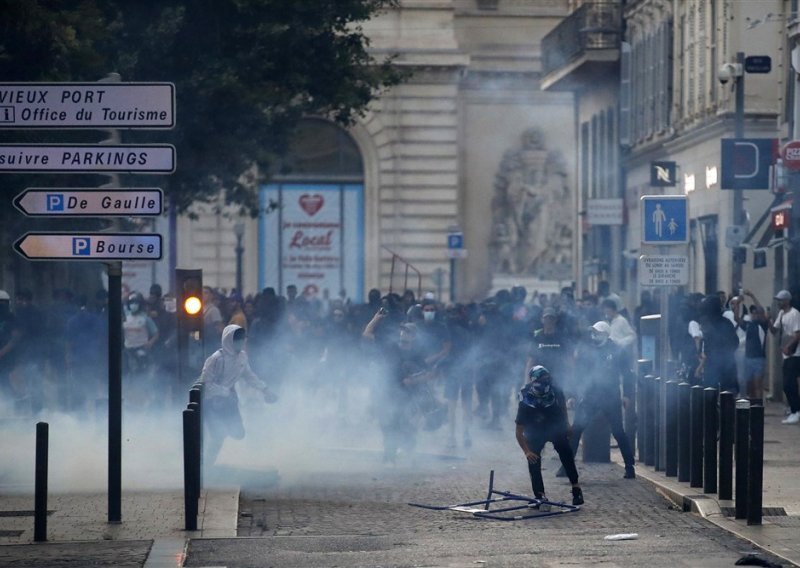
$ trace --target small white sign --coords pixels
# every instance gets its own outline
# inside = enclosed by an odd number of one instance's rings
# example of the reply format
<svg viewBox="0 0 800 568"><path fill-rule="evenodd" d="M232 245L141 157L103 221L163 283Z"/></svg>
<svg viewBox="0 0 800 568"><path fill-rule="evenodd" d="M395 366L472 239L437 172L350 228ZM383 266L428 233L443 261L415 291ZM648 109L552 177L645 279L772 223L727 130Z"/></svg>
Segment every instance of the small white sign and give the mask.
<svg viewBox="0 0 800 568"><path fill-rule="evenodd" d="M62 216L66 217L89 216L156 216L162 214L162 191L158 189L121 188L112 190L94 189L37 189L29 188L15 198L13 204L26 216Z"/></svg>
<svg viewBox="0 0 800 568"><path fill-rule="evenodd" d="M642 286L678 286L688 284L689 276L689 264L687 256L679 255L642 255L639 259L639 281Z"/></svg>
<svg viewBox="0 0 800 568"><path fill-rule="evenodd" d="M460 248L462 249L447 249L446 254L447 258L452 259L464 259L468 257L468 249Z"/></svg>
<svg viewBox="0 0 800 568"><path fill-rule="evenodd" d="M175 124L175 86L170 83L94 83L0 83L0 128L14 129L49 128L173 128Z"/></svg>
<svg viewBox="0 0 800 568"><path fill-rule="evenodd" d="M175 169L175 148L171 145L147 145L141 146L123 145L11 145L0 144L0 172L43 172L62 173L111 172L172 173Z"/></svg>
<svg viewBox="0 0 800 568"><path fill-rule="evenodd" d="M622 198L613 198L611 199L589 199L587 203L587 220L590 225L597 226L605 225L620 226L624 224L624 202Z"/></svg>
<svg viewBox="0 0 800 568"><path fill-rule="evenodd" d="M162 255L162 234L126 233L48 233L32 232L26 234L14 243L14 250L28 260L159 260Z"/></svg>

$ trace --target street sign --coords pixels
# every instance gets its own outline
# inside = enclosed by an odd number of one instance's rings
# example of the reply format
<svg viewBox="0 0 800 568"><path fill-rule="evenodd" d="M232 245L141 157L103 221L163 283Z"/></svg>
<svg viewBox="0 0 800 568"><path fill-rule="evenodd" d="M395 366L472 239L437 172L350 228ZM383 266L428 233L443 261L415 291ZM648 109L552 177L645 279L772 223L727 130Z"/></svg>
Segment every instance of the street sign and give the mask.
<svg viewBox="0 0 800 568"><path fill-rule="evenodd" d="M463 249L463 233L459 231L460 232L450 232L447 237L447 241L448 249Z"/></svg>
<svg viewBox="0 0 800 568"><path fill-rule="evenodd" d="M747 56L745 59L744 70L749 73L769 73L771 70L771 56Z"/></svg>
<svg viewBox="0 0 800 568"><path fill-rule="evenodd" d="M640 260L639 278L641 286L680 286L688 284L689 271L688 268L688 257L683 255L641 255Z"/></svg>
<svg viewBox="0 0 800 568"><path fill-rule="evenodd" d="M800 170L800 140L793 140L784 145L781 152L783 159L783 163L785 167L791 170Z"/></svg>
<svg viewBox="0 0 800 568"><path fill-rule="evenodd" d="M158 260L162 257L162 236L158 234L132 233L69 233L31 232L24 235L14 243L13 247L17 253L29 260Z"/></svg>
<svg viewBox="0 0 800 568"><path fill-rule="evenodd" d="M175 124L175 86L170 83L0 83L0 128L10 129L65 128L143 128L150 129L173 128Z"/></svg>
<svg viewBox="0 0 800 568"><path fill-rule="evenodd" d="M642 222L642 244L659 244L664 245L688 243L689 230L688 199L684 196L641 196Z"/></svg>
<svg viewBox="0 0 800 568"><path fill-rule="evenodd" d="M22 144L14 145L0 144L0 172L44 172L59 173L114 172L159 173L172 173L175 169L175 148L171 145L75 145L69 144L55 145Z"/></svg>
<svg viewBox="0 0 800 568"><path fill-rule="evenodd" d="M593 226L619 226L624 224L624 207L622 198L613 198L611 199L588 199L586 208L587 216L587 222Z"/></svg>
<svg viewBox="0 0 800 568"><path fill-rule="evenodd" d="M675 187L677 184L677 163L674 161L655 161L650 163L650 185L654 187Z"/></svg>
<svg viewBox="0 0 800 568"><path fill-rule="evenodd" d="M447 249L446 254L447 258L452 259L463 259L468 257L468 250L463 248L457 249Z"/></svg>
<svg viewBox="0 0 800 568"><path fill-rule="evenodd" d="M13 203L15 207L27 216L58 216L69 217L92 216L157 216L162 213L163 194L159 188L123 188L110 190L85 188L79 189L42 189L30 188L15 197Z"/></svg>
<svg viewBox="0 0 800 568"><path fill-rule="evenodd" d="M757 190L770 189L770 169L777 154L777 140L769 138L743 138L739 139L721 139L721 189L726 190Z"/></svg>

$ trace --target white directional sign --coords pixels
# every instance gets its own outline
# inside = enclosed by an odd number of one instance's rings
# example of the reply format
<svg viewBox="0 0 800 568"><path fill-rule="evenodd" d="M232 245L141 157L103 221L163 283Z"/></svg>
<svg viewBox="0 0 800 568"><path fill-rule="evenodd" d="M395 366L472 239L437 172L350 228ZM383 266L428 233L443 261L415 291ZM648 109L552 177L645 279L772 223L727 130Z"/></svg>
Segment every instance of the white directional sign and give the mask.
<svg viewBox="0 0 800 568"><path fill-rule="evenodd" d="M464 259L468 257L468 250L463 248L457 249L446 249L446 257L450 259Z"/></svg>
<svg viewBox="0 0 800 568"><path fill-rule="evenodd" d="M689 265L687 256L679 255L642 255L639 260L639 276L640 284L644 286L678 286L688 284L689 274Z"/></svg>
<svg viewBox="0 0 800 568"><path fill-rule="evenodd" d="M159 260L162 255L162 236L158 234L126 233L54 233L32 232L26 234L13 244L14 249L25 258L31 260Z"/></svg>
<svg viewBox="0 0 800 568"><path fill-rule="evenodd" d="M175 124L175 86L170 83L0 83L0 128L22 129L41 128L96 128L100 127L117 128L172 128Z"/></svg>
<svg viewBox="0 0 800 568"><path fill-rule="evenodd" d="M41 172L64 173L107 172L172 173L175 169L175 148L171 145L144 145L140 146L126 145L44 145L28 144L12 145L0 144L0 172Z"/></svg>
<svg viewBox="0 0 800 568"><path fill-rule="evenodd" d="M162 212L163 194L159 188L123 188L111 190L99 189L43 189L29 188L14 198L13 205L27 216L62 216L66 217L89 216L159 216Z"/></svg>
<svg viewBox="0 0 800 568"><path fill-rule="evenodd" d="M609 199L589 199L587 203L587 220L590 225L597 226L603 225L608 226L619 226L624 224L624 206L623 199L619 198L611 198Z"/></svg>

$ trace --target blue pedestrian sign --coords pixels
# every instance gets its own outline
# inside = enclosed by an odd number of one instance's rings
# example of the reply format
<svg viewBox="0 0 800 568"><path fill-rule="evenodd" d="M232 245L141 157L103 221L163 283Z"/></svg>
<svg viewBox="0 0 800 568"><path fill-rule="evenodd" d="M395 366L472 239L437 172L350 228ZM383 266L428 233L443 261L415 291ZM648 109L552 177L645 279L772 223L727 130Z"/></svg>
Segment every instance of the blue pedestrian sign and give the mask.
<svg viewBox="0 0 800 568"><path fill-rule="evenodd" d="M689 223L688 206L688 199L684 196L643 196L641 200L642 206L642 244L659 244L664 245L688 243L688 227Z"/></svg>

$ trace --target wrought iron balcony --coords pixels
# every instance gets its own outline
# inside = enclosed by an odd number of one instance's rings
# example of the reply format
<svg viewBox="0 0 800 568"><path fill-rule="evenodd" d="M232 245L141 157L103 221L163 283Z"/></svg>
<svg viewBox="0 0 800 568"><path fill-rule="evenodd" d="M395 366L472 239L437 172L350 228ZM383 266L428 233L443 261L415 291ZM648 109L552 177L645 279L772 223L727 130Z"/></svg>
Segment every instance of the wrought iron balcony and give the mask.
<svg viewBox="0 0 800 568"><path fill-rule="evenodd" d="M566 18L542 39L541 48L544 75L543 88L554 87L574 72L580 72L582 67L593 62L604 64L618 61L622 30L622 13L621 2L608 0L585 3ZM559 85L563 88L567 85Z"/></svg>

